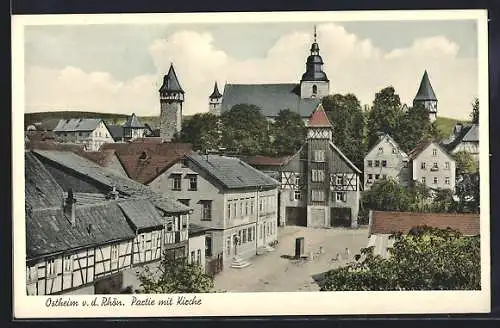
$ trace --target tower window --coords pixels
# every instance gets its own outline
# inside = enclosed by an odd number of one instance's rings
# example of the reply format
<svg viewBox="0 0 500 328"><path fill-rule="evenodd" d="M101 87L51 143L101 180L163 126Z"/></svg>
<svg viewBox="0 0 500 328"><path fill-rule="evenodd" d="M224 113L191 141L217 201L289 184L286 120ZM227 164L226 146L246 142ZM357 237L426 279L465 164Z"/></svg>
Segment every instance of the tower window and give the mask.
<svg viewBox="0 0 500 328"><path fill-rule="evenodd" d="M317 87L318 86L314 85L312 87L312 92L315 96L317 93Z"/></svg>

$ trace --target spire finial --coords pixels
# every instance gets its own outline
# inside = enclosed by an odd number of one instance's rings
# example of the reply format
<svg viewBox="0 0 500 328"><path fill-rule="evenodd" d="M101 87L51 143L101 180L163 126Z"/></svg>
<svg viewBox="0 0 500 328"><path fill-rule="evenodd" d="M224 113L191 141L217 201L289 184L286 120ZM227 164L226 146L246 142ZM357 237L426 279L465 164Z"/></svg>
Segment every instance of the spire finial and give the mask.
<svg viewBox="0 0 500 328"><path fill-rule="evenodd" d="M314 41L316 44L317 40L317 32L316 25L314 25Z"/></svg>

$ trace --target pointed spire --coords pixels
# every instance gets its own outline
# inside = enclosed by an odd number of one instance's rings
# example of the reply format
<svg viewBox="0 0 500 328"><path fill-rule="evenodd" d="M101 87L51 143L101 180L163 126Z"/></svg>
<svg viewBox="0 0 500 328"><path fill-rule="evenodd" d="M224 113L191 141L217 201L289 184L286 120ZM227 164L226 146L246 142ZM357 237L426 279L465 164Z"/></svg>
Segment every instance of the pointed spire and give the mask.
<svg viewBox="0 0 500 328"><path fill-rule="evenodd" d="M314 111L309 119L307 127L327 127L332 128L332 124L331 124L325 111L321 103L320 103L316 109Z"/></svg>
<svg viewBox="0 0 500 328"><path fill-rule="evenodd" d="M215 82L214 89L212 93L209 97L211 99L217 99L222 97L222 94L219 92L217 82Z"/></svg>
<svg viewBox="0 0 500 328"><path fill-rule="evenodd" d="M314 43L318 42L317 41L317 32L316 25L314 25Z"/></svg>
<svg viewBox="0 0 500 328"><path fill-rule="evenodd" d="M180 85L179 81L175 72L173 64L171 63L168 73L164 76L163 83L159 91L160 93L164 93L179 92L183 94L185 93Z"/></svg>
<svg viewBox="0 0 500 328"><path fill-rule="evenodd" d="M433 89L430 82L427 71L425 70L418 90L417 94L414 99L414 101L429 101L427 100L437 101L437 99Z"/></svg>

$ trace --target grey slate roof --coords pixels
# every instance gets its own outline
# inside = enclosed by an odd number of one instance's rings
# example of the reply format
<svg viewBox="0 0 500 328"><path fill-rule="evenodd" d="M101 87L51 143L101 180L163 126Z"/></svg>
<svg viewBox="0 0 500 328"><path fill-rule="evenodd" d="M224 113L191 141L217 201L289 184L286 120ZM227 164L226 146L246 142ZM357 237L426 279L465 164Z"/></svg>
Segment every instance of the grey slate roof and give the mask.
<svg viewBox="0 0 500 328"><path fill-rule="evenodd" d="M185 93L180 85L180 84L174 69L172 63L166 76L164 76L163 83L159 91L161 93L165 93L176 92Z"/></svg>
<svg viewBox="0 0 500 328"><path fill-rule="evenodd" d="M217 155L211 155L189 154L187 157L203 170L213 177L227 189L250 188L265 187L277 187L279 183L264 173L254 168L237 158Z"/></svg>
<svg viewBox="0 0 500 328"><path fill-rule="evenodd" d="M473 124L470 128L466 135L463 137L463 141L466 142L479 142L479 125L477 124Z"/></svg>
<svg viewBox="0 0 500 328"><path fill-rule="evenodd" d="M137 116L136 116L134 112L132 115L128 117L126 122L124 123L123 127L126 128L143 128L145 127L139 120Z"/></svg>
<svg viewBox="0 0 500 328"><path fill-rule="evenodd" d="M76 207L75 211L76 223L74 227L62 213L62 208L27 211L26 224L26 240L27 258L32 259L41 256L82 248L88 247L93 245L134 238L134 234L122 212L115 202L98 205Z"/></svg>
<svg viewBox="0 0 500 328"><path fill-rule="evenodd" d="M471 125L463 125L460 131L457 135L452 136L452 139L444 142L443 141L442 145L446 150L450 152L454 150L461 142L479 142L479 127L476 123Z"/></svg>
<svg viewBox="0 0 500 328"><path fill-rule="evenodd" d="M227 84L224 89L224 93L221 108L222 113L230 110L234 105L241 104L252 104L261 108L264 116L269 117L276 117L281 109L288 109L298 114L302 117L309 117L321 100L316 98L310 99L301 99L300 94L300 86L293 83L291 84Z"/></svg>
<svg viewBox="0 0 500 328"><path fill-rule="evenodd" d="M110 191L114 185L117 191L123 195L135 198L149 199L159 208L168 213L186 213L190 211L190 208L161 194L154 192L148 187L129 178L123 176L109 169L101 167L97 164L86 159L72 152L37 150L33 150L34 153L41 157L58 164L80 174L84 175L93 180L110 188Z"/></svg>
<svg viewBox="0 0 500 328"><path fill-rule="evenodd" d="M156 208L147 200L130 200L128 201L123 201L118 203L118 205L122 210L136 229L141 229L153 227L158 227L162 226L162 220Z"/></svg>
<svg viewBox="0 0 500 328"><path fill-rule="evenodd" d="M25 203L27 207L35 208L49 208L62 206L63 190L39 160L30 152L25 152Z"/></svg>
<svg viewBox="0 0 500 328"><path fill-rule="evenodd" d="M123 127L119 125L107 125L108 129L114 141L120 141L123 137L124 133L123 132Z"/></svg>
<svg viewBox="0 0 500 328"><path fill-rule="evenodd" d="M88 131L92 131L96 129L99 124L103 119L85 118L81 118L79 119L60 119L54 131L57 132L67 132Z"/></svg>
<svg viewBox="0 0 500 328"><path fill-rule="evenodd" d="M427 71L425 71L420 84L417 94L414 99L415 100L419 101L432 100L437 100L436 96L429 80L428 74Z"/></svg>

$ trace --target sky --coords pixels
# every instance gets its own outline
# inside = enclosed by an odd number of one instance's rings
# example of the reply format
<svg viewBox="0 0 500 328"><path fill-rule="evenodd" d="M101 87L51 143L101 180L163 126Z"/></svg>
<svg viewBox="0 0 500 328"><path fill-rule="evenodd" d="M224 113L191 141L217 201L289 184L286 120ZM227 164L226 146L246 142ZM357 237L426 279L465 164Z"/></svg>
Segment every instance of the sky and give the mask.
<svg viewBox="0 0 500 328"><path fill-rule="evenodd" d="M392 21L261 23L179 24L151 25L111 25L107 24L51 26L26 26L25 31L25 112L71 110L129 114L134 113L141 116L159 115L159 89L163 77L172 62L185 93L184 115L190 115L208 111L208 98L216 80L222 92L225 83L298 83L305 69L305 63L313 37L313 27L317 24L318 40L325 70L330 80L330 93L354 93L363 105L372 103L376 92L389 85L393 86L403 102L411 105L423 74L426 69L438 100L438 116L468 119L473 98L478 95L477 21L461 20L457 21Z"/></svg>

